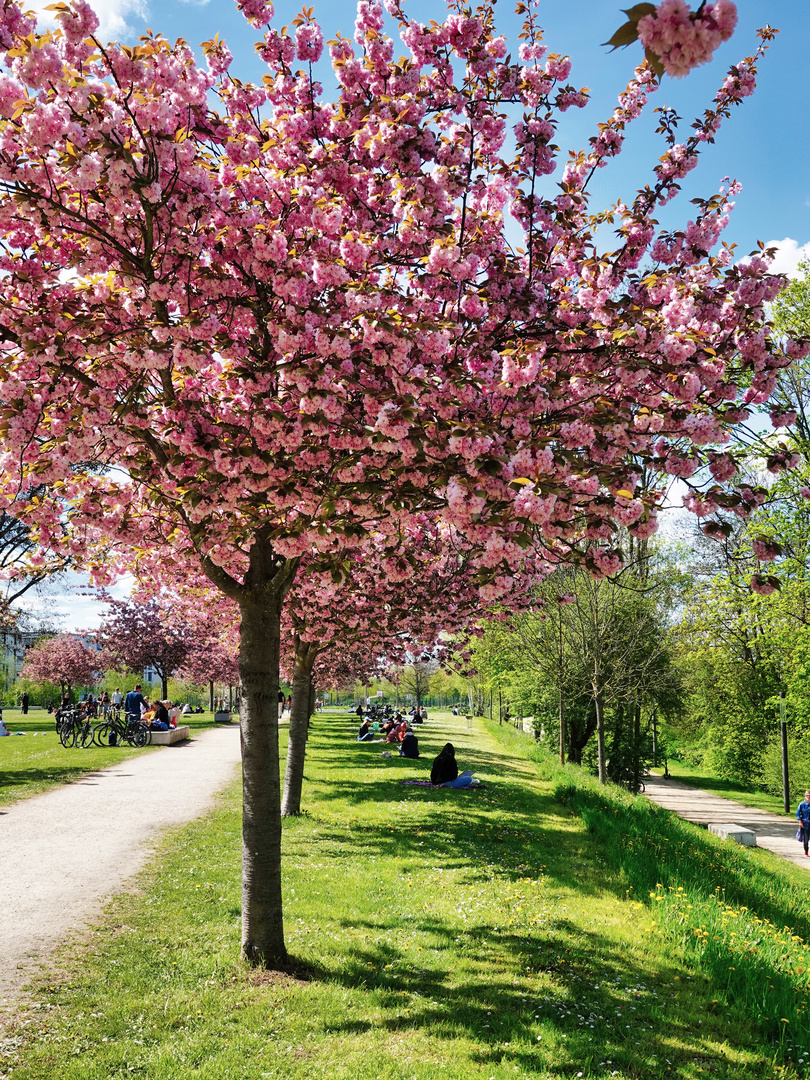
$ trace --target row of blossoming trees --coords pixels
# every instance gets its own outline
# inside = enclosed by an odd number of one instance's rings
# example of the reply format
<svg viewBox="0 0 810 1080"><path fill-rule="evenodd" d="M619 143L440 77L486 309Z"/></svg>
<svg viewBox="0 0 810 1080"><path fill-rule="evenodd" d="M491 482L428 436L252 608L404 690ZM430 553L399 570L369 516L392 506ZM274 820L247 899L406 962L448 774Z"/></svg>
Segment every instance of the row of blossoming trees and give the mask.
<svg viewBox="0 0 810 1080"><path fill-rule="evenodd" d="M238 682L238 645L232 621L221 620L213 607L161 602L155 599L140 598L132 601L107 600L109 608L99 629L91 634L61 634L44 637L27 650L21 678L33 683L59 684L64 695L76 686L93 687L105 671L127 671L140 675L147 669L154 670L161 682L162 699L168 698L168 679L174 675L192 684L209 684L213 698L213 683L235 686Z"/></svg>
<svg viewBox="0 0 810 1080"><path fill-rule="evenodd" d="M69 553L105 584L126 568L146 582L199 575L238 611L243 765L243 952L253 963L283 963L280 789L276 708L284 601L297 582L319 580L318 603L339 610L341 589L369 550L389 578L423 573L410 523L426 514L465 543L465 570L483 603L509 596L517 577L574 562L598 576L617 572L624 556L613 539L618 524L638 538L653 534L664 477L682 477L698 514L723 506L745 516L762 498L757 488L737 487L729 434L770 395L776 374L804 349L768 334L764 308L780 288L762 256L735 265L726 247L711 255L727 218L732 189L711 196L682 231L661 231L655 218L734 107L753 90L759 52L731 69L709 109L682 143L668 121L663 155L635 196L602 212L591 207L590 178L614 157L665 69L676 75L708 55L734 29L734 4L720 0L691 13L680 0L634 7L615 44L641 39L647 51L611 115L550 185L560 113L585 104L588 94L569 82L570 60L546 50L533 8L526 15L516 60L497 30L490 0L475 9L451 0L445 20L422 26L398 0L361 0L353 36L329 43L336 90L330 102L312 72L324 49L320 29L306 12L292 32L271 27L272 6L262 0L239 0L244 15L262 34L258 52L268 71L260 85L230 77L231 54L219 39L207 44L204 68L185 44L150 35L134 48L103 44L94 35L98 20L83 0L58 7L57 29L41 35L16 0L3 0L0 42L8 70L0 79L0 291L0 507L28 523L39 545L33 567ZM614 240L596 247L595 226L612 223ZM396 58L393 31L406 51Z"/></svg>

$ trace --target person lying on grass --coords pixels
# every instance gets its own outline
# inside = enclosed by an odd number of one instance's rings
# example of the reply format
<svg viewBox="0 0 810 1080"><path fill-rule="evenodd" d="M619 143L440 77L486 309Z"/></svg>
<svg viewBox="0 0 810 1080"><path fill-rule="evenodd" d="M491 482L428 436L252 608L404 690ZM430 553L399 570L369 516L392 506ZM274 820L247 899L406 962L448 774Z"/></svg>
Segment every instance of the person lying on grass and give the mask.
<svg viewBox="0 0 810 1080"><path fill-rule="evenodd" d="M434 760L431 772L431 783L435 786L448 786L458 788L473 786L477 786L480 782L468 771L459 774L454 748L451 743L447 743Z"/></svg>

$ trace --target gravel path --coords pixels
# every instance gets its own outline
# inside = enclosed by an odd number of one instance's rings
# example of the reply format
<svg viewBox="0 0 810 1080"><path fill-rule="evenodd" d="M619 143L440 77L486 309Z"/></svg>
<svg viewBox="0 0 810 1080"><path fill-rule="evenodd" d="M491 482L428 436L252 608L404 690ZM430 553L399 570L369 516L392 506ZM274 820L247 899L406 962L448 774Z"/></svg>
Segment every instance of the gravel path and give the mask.
<svg viewBox="0 0 810 1080"><path fill-rule="evenodd" d="M810 859L804 856L802 845L795 840L797 824L794 816L795 810L788 816L748 807L740 803L686 785L678 781L657 776L650 776L645 782L646 794L650 799L684 819L700 825L719 824L735 824L753 831L756 835L757 846L771 851L810 871Z"/></svg>
<svg viewBox="0 0 810 1080"><path fill-rule="evenodd" d="M78 781L0 809L0 1016L11 1007L36 965L70 931L81 930L97 917L101 903L144 865L162 828L186 823L206 811L218 791L233 777L240 758L239 726L205 730L189 740L84 776Z"/></svg>

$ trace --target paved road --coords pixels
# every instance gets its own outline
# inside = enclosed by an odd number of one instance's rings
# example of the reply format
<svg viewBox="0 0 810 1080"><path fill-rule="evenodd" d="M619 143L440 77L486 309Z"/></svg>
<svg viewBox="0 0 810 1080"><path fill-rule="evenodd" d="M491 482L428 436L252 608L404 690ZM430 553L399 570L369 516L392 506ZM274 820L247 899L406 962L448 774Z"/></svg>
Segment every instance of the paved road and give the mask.
<svg viewBox="0 0 810 1080"><path fill-rule="evenodd" d="M144 865L162 828L185 823L207 810L217 792L233 777L240 755L239 727L235 725L206 731L188 741L157 750L88 775L75 782L0 809L0 1020L28 979L36 963L70 931L80 930L96 918L103 899L122 888L126 880Z"/></svg>
<svg viewBox="0 0 810 1080"><path fill-rule="evenodd" d="M695 788L691 788L675 780L656 776L645 779L646 795L660 805L687 820L700 825L719 824L736 824L755 832L758 847L765 848L810 871L810 859L804 856L802 845L795 840L797 824L793 815L781 815L748 807L732 800L723 798Z"/></svg>

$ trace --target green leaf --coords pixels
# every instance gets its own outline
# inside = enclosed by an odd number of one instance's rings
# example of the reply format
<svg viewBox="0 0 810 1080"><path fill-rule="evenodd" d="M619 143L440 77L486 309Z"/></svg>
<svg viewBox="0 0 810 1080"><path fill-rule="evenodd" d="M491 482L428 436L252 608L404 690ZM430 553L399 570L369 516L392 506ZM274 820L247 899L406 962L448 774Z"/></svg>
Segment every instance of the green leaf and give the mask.
<svg viewBox="0 0 810 1080"><path fill-rule="evenodd" d="M621 47L627 47L638 39L638 21L647 14L655 14L656 8L652 3L640 3L624 11L629 20L615 32L611 39L603 44L607 46L611 46L614 51Z"/></svg>
<svg viewBox="0 0 810 1080"><path fill-rule="evenodd" d="M645 52L645 57L659 79L663 76L664 72L663 64L659 57L648 48Z"/></svg>

